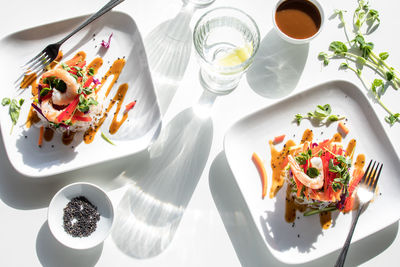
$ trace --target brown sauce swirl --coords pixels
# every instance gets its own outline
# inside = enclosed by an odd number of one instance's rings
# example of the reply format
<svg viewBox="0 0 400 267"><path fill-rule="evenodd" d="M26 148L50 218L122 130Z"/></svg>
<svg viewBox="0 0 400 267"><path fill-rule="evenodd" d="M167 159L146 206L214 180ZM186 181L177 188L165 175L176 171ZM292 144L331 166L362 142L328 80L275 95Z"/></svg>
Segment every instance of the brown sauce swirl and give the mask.
<svg viewBox="0 0 400 267"><path fill-rule="evenodd" d="M54 130L48 127L47 126L44 130L44 134L43 136L45 141L49 142L50 141L51 141L54 135Z"/></svg>
<svg viewBox="0 0 400 267"><path fill-rule="evenodd" d="M62 136L62 142L64 145L68 145L71 144L74 138L75 134L75 132L69 131L65 131Z"/></svg>

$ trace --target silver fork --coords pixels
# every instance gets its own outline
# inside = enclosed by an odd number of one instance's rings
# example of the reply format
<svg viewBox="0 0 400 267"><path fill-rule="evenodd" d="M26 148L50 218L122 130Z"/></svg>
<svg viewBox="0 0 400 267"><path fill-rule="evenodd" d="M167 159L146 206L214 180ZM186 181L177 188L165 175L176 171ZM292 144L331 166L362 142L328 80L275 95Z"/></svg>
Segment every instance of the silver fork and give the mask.
<svg viewBox="0 0 400 267"><path fill-rule="evenodd" d="M21 67L24 71L24 75L42 70L48 65L57 57L59 50L60 46L72 36L86 26L101 16L109 11L114 7L123 2L125 0L111 0L104 6L98 11L87 19L81 24L77 27L69 34L61 40L55 43L49 45L43 49L43 50Z"/></svg>
<svg viewBox="0 0 400 267"><path fill-rule="evenodd" d="M344 245L338 258L334 266L337 267L342 267L344 264L350 244L354 231L356 225L359 217L361 213L372 199L375 193L376 188L378 180L380 176L382 170L383 164L377 163L375 160L371 168L372 160L371 160L360 183L357 191L357 195L359 200L359 207L356 215L352 224L346 240Z"/></svg>

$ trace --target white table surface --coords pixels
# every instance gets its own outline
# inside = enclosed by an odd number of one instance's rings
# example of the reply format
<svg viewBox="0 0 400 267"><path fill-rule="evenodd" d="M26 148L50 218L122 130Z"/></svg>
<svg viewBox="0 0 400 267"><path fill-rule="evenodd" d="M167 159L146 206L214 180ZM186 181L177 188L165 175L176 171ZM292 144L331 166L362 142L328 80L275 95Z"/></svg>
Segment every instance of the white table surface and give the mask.
<svg viewBox="0 0 400 267"><path fill-rule="evenodd" d="M272 98L261 96L260 87L252 86L245 75L238 88L232 93L226 96L217 97L212 107L212 128L205 127L206 141L211 147L204 167L188 174L198 177L188 182L188 197L183 204L182 216L172 240L152 257L133 257L121 252L111 236L102 244L90 250L78 251L67 248L57 242L51 234L47 225L47 207L54 193L67 184L78 181L88 181L98 184L107 190L116 208L128 186L121 182L121 175L133 182L140 181L140 165L141 155L135 155L121 160L52 177L37 179L21 176L11 166L3 148L0 157L0 266L222 266L285 266L271 255L263 243L245 205L241 200L240 194L223 151L223 137L229 126L245 115L278 101L282 96ZM34 1L13 0L5 2L0 10L0 37L31 27L91 13L107 1L88 0L52 1L48 0ZM305 66L296 69L298 75L293 78L291 95L318 83L333 79L346 79L362 86L353 73L337 70L337 63L323 69L316 55L327 48L332 40L344 40L343 32L337 28L337 20L327 20L323 32L308 47L308 54L298 66ZM347 266L395 266L400 248L399 225L396 223L350 246ZM159 25L176 16L182 7L180 0L127 0L115 9L129 14L135 19L143 38ZM382 25L371 37L378 50L390 52L389 62L400 68L399 34L400 22L398 15L400 1L371 0L373 7L381 12ZM163 123L166 127L174 117L197 102L203 91L198 79L198 68L193 47L186 71L165 114ZM248 12L258 24L265 54L269 44L277 40L272 32L271 10L275 1L257 0L242 1L234 0L217 0L210 8L220 6L233 6ZM353 11L356 0L339 0L335 1L321 0L328 18L334 8L341 8ZM390 127L384 124L397 153L400 151L400 124ZM331 266L339 253L335 252L307 264L307 266ZM396 111L400 111L398 104L400 93L390 89L385 97L385 102ZM285 58L279 52L261 56L271 56L271 62L276 61L268 67L273 71L284 65ZM204 9L195 11L190 24L191 30L199 16L204 13ZM375 103L374 108L382 119L387 114ZM126 170L133 165L138 170L131 175ZM285 70L276 73L278 81ZM186 154L178 160L186 160L190 155ZM5 147L1 139L0 147ZM186 144L184 140L180 140L181 144ZM157 192L165 193L160 188Z"/></svg>

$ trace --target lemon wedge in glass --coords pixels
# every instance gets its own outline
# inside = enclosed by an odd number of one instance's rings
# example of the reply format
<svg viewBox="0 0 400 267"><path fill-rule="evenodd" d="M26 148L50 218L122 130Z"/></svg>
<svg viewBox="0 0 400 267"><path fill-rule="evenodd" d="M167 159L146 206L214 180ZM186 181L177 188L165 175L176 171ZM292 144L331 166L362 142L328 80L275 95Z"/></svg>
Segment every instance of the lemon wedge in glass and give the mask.
<svg viewBox="0 0 400 267"><path fill-rule="evenodd" d="M222 66L234 66L239 65L247 60L251 55L253 51L253 46L250 44L245 45L247 46L242 47L238 47L233 49L227 54L218 60L218 63Z"/></svg>

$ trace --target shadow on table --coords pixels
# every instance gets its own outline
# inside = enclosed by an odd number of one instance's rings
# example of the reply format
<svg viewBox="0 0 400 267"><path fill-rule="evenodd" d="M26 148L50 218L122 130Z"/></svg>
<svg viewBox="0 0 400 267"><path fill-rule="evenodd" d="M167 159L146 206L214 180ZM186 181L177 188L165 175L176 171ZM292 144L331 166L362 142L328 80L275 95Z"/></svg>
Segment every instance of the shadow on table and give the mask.
<svg viewBox="0 0 400 267"><path fill-rule="evenodd" d="M250 213L232 172L229 166L224 152L220 152L214 160L210 168L209 179L209 186L215 203L239 260L242 266L309 266L313 267L326 266L328 262L334 264L339 253L340 252L336 251L321 258L302 265L288 265L279 261L270 253L257 229L256 225L253 221ZM347 258L346 266L357 266L377 256L392 244L399 230L399 223L397 222L384 229L361 240L354 243L350 248Z"/></svg>
<svg viewBox="0 0 400 267"><path fill-rule="evenodd" d="M293 91L297 84L303 71L307 58L309 50L309 44L305 44L299 45L291 44L281 39L275 30L271 30L262 40L258 51L255 57L254 62L246 75L248 83L255 92L263 97L276 99L288 95Z"/></svg>
<svg viewBox="0 0 400 267"><path fill-rule="evenodd" d="M158 98L161 111L164 115L168 107L173 98L186 70L191 54L192 40L192 35L190 27L190 23L194 10L191 6L184 5L176 17L170 20L166 21L159 25L154 29L145 37L144 42L149 64Z"/></svg>
<svg viewBox="0 0 400 267"><path fill-rule="evenodd" d="M183 215L201 176L208 158L212 142L213 132L213 126L209 112L216 96L205 91L197 105L181 112L162 130L158 140L149 148L149 167L147 173L139 180L130 186L118 206L116 218L112 234L113 240L120 250L131 257L140 258L147 258L156 256L165 250L172 240Z"/></svg>
<svg viewBox="0 0 400 267"><path fill-rule="evenodd" d="M66 247L57 241L54 237L50 231L47 220L40 229L36 241L36 252L41 264L45 267L64 267L62 266L68 267L72 266L77 267L86 267L95 266L99 259L101 255L103 248L103 243L102 243L95 247L90 249L81 250L77 250Z"/></svg>
<svg viewBox="0 0 400 267"><path fill-rule="evenodd" d="M24 210L42 208L48 206L54 194L64 186L74 182L88 182L96 184L104 189L108 191L121 187L131 182L141 176L149 156L146 150L137 154L119 159L83 168L73 171L51 176L37 178L24 176L17 172L12 166L6 153L0 153L0 199L7 205L16 209ZM3 140L0 135L0 147L4 147Z"/></svg>
<svg viewBox="0 0 400 267"><path fill-rule="evenodd" d="M286 251L295 248L301 253L305 253L313 249L315 249L314 244L317 240L318 236L323 233L319 220L312 220L316 218L304 217L302 216L301 220L308 220L305 222L296 224L296 221L292 224L285 222L285 211L283 203L285 203L286 193L286 186L280 190L276 196L275 207L272 211L266 211L264 215L259 217L259 223L261 224L266 242L277 251ZM295 223L297 227L292 227Z"/></svg>

